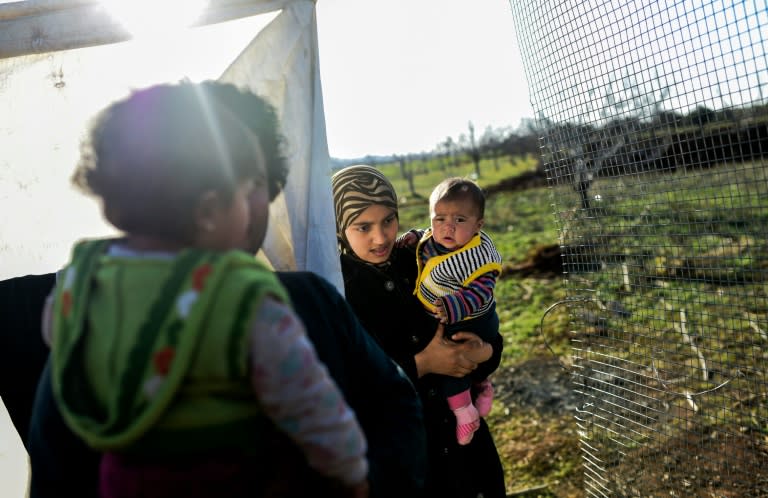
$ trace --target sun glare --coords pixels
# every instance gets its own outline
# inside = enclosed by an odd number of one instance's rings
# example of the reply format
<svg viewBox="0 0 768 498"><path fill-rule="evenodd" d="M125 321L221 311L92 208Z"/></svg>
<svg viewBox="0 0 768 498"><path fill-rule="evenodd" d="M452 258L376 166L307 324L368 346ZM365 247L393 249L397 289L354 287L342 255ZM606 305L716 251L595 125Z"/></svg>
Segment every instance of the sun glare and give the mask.
<svg viewBox="0 0 768 498"><path fill-rule="evenodd" d="M0 280L21 275L45 273L63 264L69 256L71 244L81 237L114 235L115 230L104 221L97 203L70 187L71 170L78 158L80 139L90 120L104 106L136 89L159 83L187 80L194 82L220 78L261 32L280 15L277 11L204 25L193 20L200 13L184 9L159 11L142 0L133 12L134 23L143 12L147 21L151 18L156 36L138 36L122 42L47 53L40 57L0 60L0 156ZM3 435L0 429L0 497L9 496L3 486ZM4 216L11 212L24 214L19 216ZM191 19L195 26L184 26ZM169 2L157 1L158 6Z"/></svg>
<svg viewBox="0 0 768 498"><path fill-rule="evenodd" d="M205 0L165 0L161 1L151 0L101 0L109 15L120 23L136 38L149 36L153 37L166 36L170 33L190 27L200 16L209 2Z"/></svg>

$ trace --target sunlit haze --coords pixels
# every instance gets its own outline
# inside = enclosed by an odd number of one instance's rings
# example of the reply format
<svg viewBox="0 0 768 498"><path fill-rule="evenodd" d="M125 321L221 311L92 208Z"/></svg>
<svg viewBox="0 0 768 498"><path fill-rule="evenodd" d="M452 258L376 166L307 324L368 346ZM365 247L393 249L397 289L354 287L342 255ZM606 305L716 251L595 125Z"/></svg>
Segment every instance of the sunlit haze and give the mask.
<svg viewBox="0 0 768 498"><path fill-rule="evenodd" d="M152 0L100 0L110 15L124 26L133 35L137 37L156 35L162 35L161 39L167 39L173 37L177 31L187 27L199 17L206 4L205 0L166 0L159 2ZM152 15L147 15L147 12L152 12Z"/></svg>
<svg viewBox="0 0 768 498"><path fill-rule="evenodd" d="M482 134L486 127L517 127L521 119L533 116L513 25L513 18L508 0L387 0L318 0L317 9L321 74L329 148L333 158L355 158L370 155L431 151L450 135L455 141L461 133L468 133L468 122L472 120L477 134Z"/></svg>

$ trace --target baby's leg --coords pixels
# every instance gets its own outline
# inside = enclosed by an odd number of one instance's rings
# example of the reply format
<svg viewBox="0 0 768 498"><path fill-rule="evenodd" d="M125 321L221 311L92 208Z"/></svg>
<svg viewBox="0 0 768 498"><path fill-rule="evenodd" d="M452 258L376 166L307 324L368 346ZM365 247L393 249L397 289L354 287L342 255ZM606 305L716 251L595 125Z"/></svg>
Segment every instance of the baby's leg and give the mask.
<svg viewBox="0 0 768 498"><path fill-rule="evenodd" d="M482 381L474 385L473 388L476 394L475 405L478 411L480 417L485 417L490 413L492 405L494 394L493 386L490 380L486 378Z"/></svg>
<svg viewBox="0 0 768 498"><path fill-rule="evenodd" d="M465 445L471 442L475 432L480 427L480 421L477 408L472 403L469 389L448 397L448 403L456 418L456 434L459 445Z"/></svg>

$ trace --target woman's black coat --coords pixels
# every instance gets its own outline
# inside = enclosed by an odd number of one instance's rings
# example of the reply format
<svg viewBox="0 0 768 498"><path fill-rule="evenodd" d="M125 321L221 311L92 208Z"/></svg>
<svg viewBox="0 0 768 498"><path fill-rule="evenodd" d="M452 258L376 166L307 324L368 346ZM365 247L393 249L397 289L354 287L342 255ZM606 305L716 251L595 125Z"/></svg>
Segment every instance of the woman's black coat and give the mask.
<svg viewBox="0 0 768 498"><path fill-rule="evenodd" d="M486 422L481 419L481 426L469 445L463 446L458 445L455 430L455 418L435 383L435 377L429 374L418 379L414 358L415 354L424 349L434 336L438 322L425 312L413 293L417 269L415 252L407 248L395 248L388 264L374 266L349 255L341 255L346 297L366 330L375 337L384 350L401 366L417 387L424 407L424 417L427 430L429 473L427 478L428 498L493 498L506 496L503 470L498 453ZM481 364L473 374L483 380L499 366L503 344L502 337L498 335L492 344L494 352L492 358Z"/></svg>

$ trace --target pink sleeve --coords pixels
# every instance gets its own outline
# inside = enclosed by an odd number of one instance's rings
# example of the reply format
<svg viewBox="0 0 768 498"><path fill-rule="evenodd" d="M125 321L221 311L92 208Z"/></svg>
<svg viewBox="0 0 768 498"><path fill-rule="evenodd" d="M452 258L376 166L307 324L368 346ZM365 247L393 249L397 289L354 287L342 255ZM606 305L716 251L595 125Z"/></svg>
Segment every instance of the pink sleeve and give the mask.
<svg viewBox="0 0 768 498"><path fill-rule="evenodd" d="M367 448L365 437L352 411L325 367L319 360L300 320L288 306L272 299L266 299L256 314L250 337L251 373L252 385L267 414L303 451L312 467L324 475L338 479L348 485L356 484L367 478L368 464L365 456Z"/></svg>

